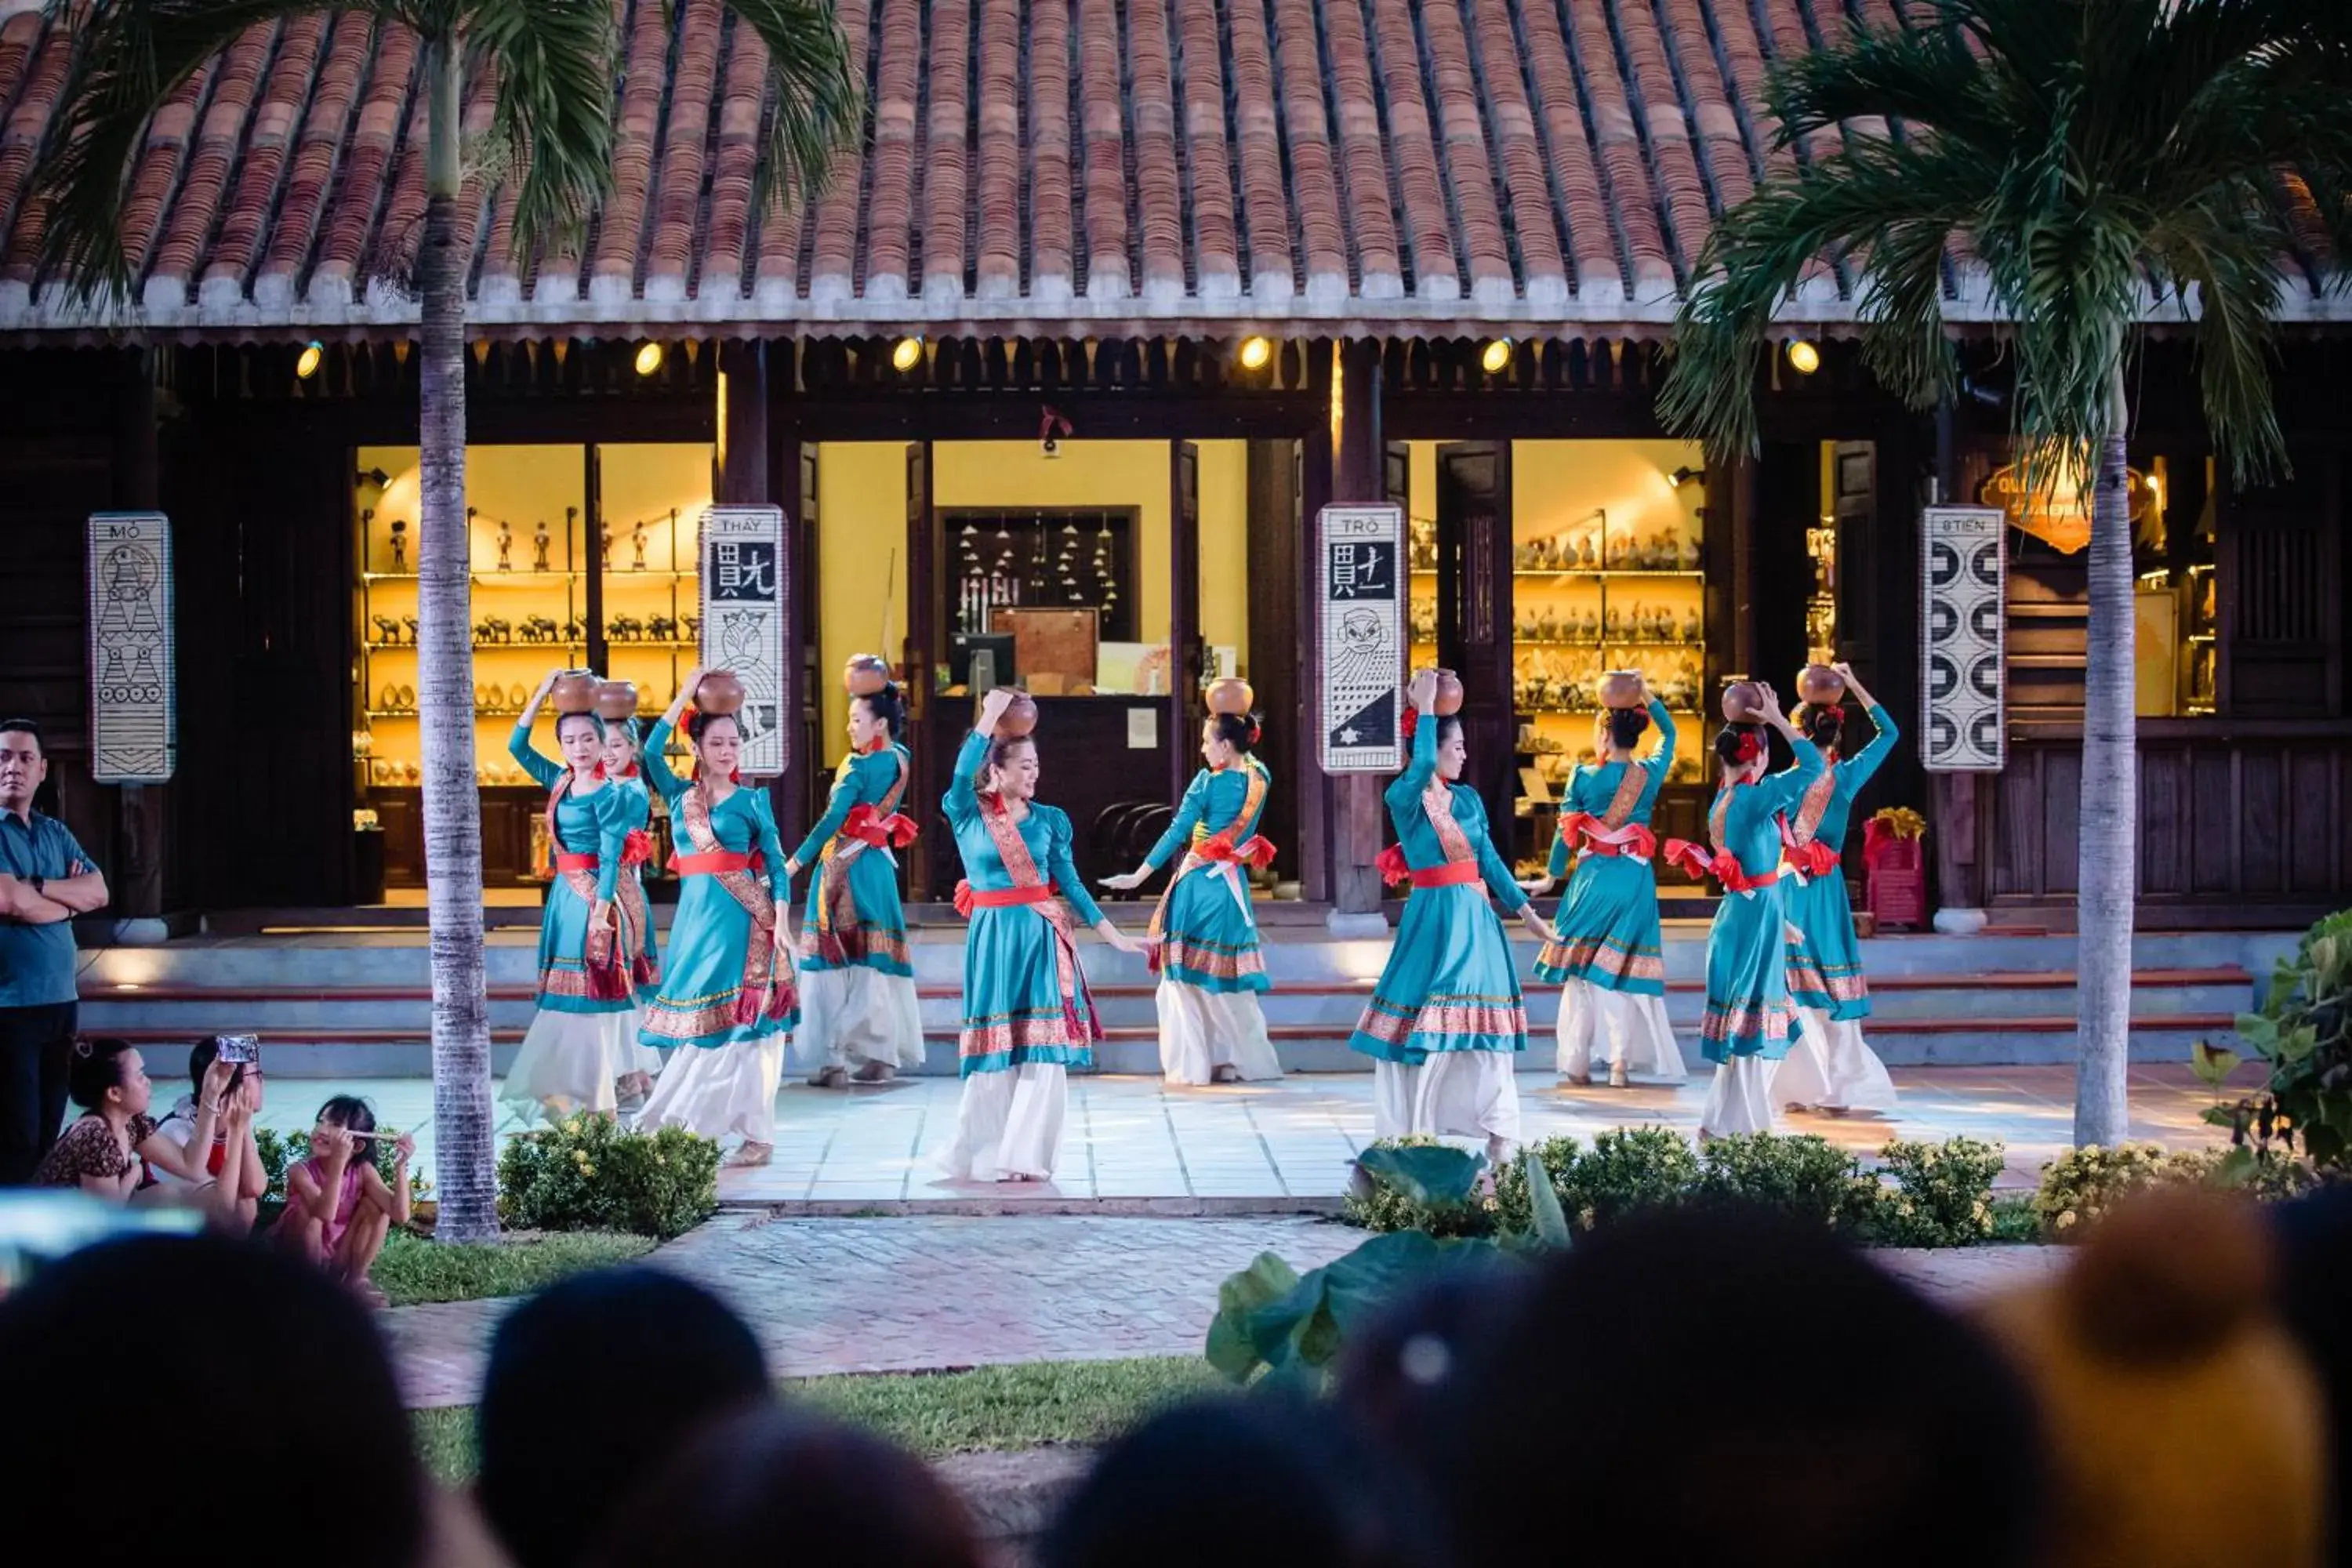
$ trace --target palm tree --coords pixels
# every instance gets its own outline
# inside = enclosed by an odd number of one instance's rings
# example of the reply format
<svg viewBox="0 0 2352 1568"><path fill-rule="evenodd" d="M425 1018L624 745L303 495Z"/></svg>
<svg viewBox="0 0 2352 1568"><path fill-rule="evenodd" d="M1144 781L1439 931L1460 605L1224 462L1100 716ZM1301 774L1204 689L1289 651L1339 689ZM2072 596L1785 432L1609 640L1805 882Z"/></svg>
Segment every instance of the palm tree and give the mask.
<svg viewBox="0 0 2352 1568"><path fill-rule="evenodd" d="M2296 226L2318 223L2343 239L2349 101L2343 0L1911 0L1906 29L1854 31L1777 71L1768 97L1781 144L1843 123L1843 147L1763 184L1716 229L1677 322L1678 349L1659 403L1669 425L1740 452L1756 447L1755 389L1774 313L1820 258L1838 258L1854 274L1864 361L1883 384L1917 408L1931 406L1956 384L1955 333L1944 318L1948 283L1982 288L2016 359L2014 431L2029 483L2044 488L2095 463L2080 828L2077 1143L2111 1143L2127 1135L2126 1057L2137 839L2133 570L2126 506L2127 366L2151 319L2189 322L2210 435L2239 484L2284 469L2285 455L2268 383L2273 323Z"/></svg>
<svg viewBox="0 0 2352 1568"><path fill-rule="evenodd" d="M466 258L460 253L461 114L469 74L496 73L496 112L485 162L521 171L510 183L515 240L520 255L578 225L611 187L614 87L625 74L614 6L606 0L52 0L78 15L82 43L35 179L52 204L44 263L86 296L114 296L131 281L119 228L131 163L157 106L249 28L321 10L360 14L410 30L424 43L429 107L425 213L411 282L419 302L421 479L417 647L433 995L432 1024L440 1237L479 1239L497 1232L490 1061L484 973L479 816L475 771L469 556L466 518ZM829 0L726 0L765 46L773 90L761 199L787 200L822 184L833 148L857 121L860 93Z"/></svg>

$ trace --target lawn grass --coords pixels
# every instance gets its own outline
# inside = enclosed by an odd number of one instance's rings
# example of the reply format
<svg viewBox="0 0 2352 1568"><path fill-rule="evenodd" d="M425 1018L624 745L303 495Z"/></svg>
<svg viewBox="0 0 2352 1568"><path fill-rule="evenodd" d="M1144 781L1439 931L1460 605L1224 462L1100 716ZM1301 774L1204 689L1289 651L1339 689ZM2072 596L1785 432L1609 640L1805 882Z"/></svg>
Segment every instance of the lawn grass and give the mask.
<svg viewBox="0 0 2352 1568"><path fill-rule="evenodd" d="M780 1391L787 1400L869 1428L929 1459L966 1452L1020 1449L1055 1444L1099 1444L1165 1404L1226 1386L1204 1362L1194 1356L999 1365L936 1373L838 1375L786 1381ZM419 1411L414 1416L420 1454L432 1473L448 1484L469 1482L476 1468L470 1406Z"/></svg>
<svg viewBox="0 0 2352 1568"><path fill-rule="evenodd" d="M473 1244L438 1243L395 1230L370 1274L373 1281L394 1307L528 1294L566 1275L643 1258L657 1245L650 1237L597 1232L511 1234L496 1242Z"/></svg>

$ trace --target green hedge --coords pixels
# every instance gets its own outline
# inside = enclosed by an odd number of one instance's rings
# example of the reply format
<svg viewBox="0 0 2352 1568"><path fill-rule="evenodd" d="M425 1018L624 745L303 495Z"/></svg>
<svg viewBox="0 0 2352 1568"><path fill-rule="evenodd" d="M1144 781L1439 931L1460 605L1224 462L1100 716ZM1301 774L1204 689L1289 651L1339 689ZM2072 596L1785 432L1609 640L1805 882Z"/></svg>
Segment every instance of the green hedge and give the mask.
<svg viewBox="0 0 2352 1568"><path fill-rule="evenodd" d="M623 1129L608 1118L583 1114L508 1140L499 1161L499 1218L508 1226L534 1231L619 1231L667 1240L683 1234L717 1212L718 1142L674 1126L648 1133Z"/></svg>

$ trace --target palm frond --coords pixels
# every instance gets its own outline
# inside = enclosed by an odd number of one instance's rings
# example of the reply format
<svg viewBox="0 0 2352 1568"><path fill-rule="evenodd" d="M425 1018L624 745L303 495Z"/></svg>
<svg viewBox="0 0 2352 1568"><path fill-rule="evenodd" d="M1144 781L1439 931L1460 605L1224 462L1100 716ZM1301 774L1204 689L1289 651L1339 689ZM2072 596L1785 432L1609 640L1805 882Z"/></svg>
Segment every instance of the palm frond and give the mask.
<svg viewBox="0 0 2352 1568"><path fill-rule="evenodd" d="M463 20L464 42L473 69L498 73L491 137L523 174L513 194L513 242L518 255L528 256L544 243L576 229L609 190L613 177L613 107L621 62L614 8L601 0L467 0Z"/></svg>
<svg viewBox="0 0 2352 1568"><path fill-rule="evenodd" d="M30 179L34 198L48 204L39 265L84 295L127 287L133 280L120 226L130 169L153 112L193 75L254 26L328 9L386 14L392 5L363 0L100 0L85 6L52 0L52 6L81 38Z"/></svg>
<svg viewBox="0 0 2352 1568"><path fill-rule="evenodd" d="M830 0L726 0L740 24L753 29L765 46L773 91L767 149L758 166L754 193L756 209L801 198L822 190L829 176L835 150L862 129L862 81Z"/></svg>

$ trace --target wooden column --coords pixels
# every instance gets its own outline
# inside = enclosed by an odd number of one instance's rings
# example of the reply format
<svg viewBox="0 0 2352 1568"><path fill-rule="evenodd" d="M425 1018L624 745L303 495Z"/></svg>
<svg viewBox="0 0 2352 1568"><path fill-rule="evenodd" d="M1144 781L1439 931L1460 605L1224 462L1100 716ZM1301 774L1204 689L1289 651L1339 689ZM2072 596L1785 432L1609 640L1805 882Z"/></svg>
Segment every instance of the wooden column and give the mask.
<svg viewBox="0 0 2352 1568"><path fill-rule="evenodd" d="M118 865L106 867L113 914L120 918L153 918L164 913L164 872L167 852L166 816L168 786L125 784L119 787ZM152 510L160 506L158 437L153 350L138 347L128 352L117 406L115 507L122 510ZM173 615L178 620L185 608L175 595Z"/></svg>
<svg viewBox="0 0 2352 1568"><path fill-rule="evenodd" d="M1314 574L1304 565L1311 551L1315 518L1331 497L1333 432L1330 418L1316 417L1294 447L1293 514L1288 538L1297 562L1291 600L1292 650L1297 678L1299 733L1290 781L1297 802L1301 891L1304 900L1325 902L1331 899L1333 790L1318 764L1319 739L1311 727L1319 677L1320 648L1317 635ZM1330 408L1336 363L1335 344L1318 338L1309 346L1310 388L1318 412Z"/></svg>
<svg viewBox="0 0 2352 1568"><path fill-rule="evenodd" d="M1244 543L1247 559L1248 638L1244 665L1266 722L1257 752L1275 779L1259 831L1278 847L1277 875L1303 879L1302 805L1298 783L1301 766L1312 768L1313 735L1302 721L1308 695L1301 679L1299 586L1305 542L1298 531L1297 444L1288 439L1253 439L1246 447L1247 505Z"/></svg>
<svg viewBox="0 0 2352 1568"><path fill-rule="evenodd" d="M1181 798L1191 779L1195 763L1192 736L1200 721L1204 655L1201 633L1199 449L1192 442L1178 440L1171 442L1171 689L1166 705L1171 799Z"/></svg>
<svg viewBox="0 0 2352 1568"><path fill-rule="evenodd" d="M1363 339L1348 342L1343 348L1337 439L1332 466L1332 500L1337 503L1381 501L1384 497L1384 450L1381 430L1381 346L1378 340ZM1379 915L1383 889L1375 864L1382 847L1382 780L1374 775L1353 773L1328 779L1333 847L1330 895L1335 915Z"/></svg>

